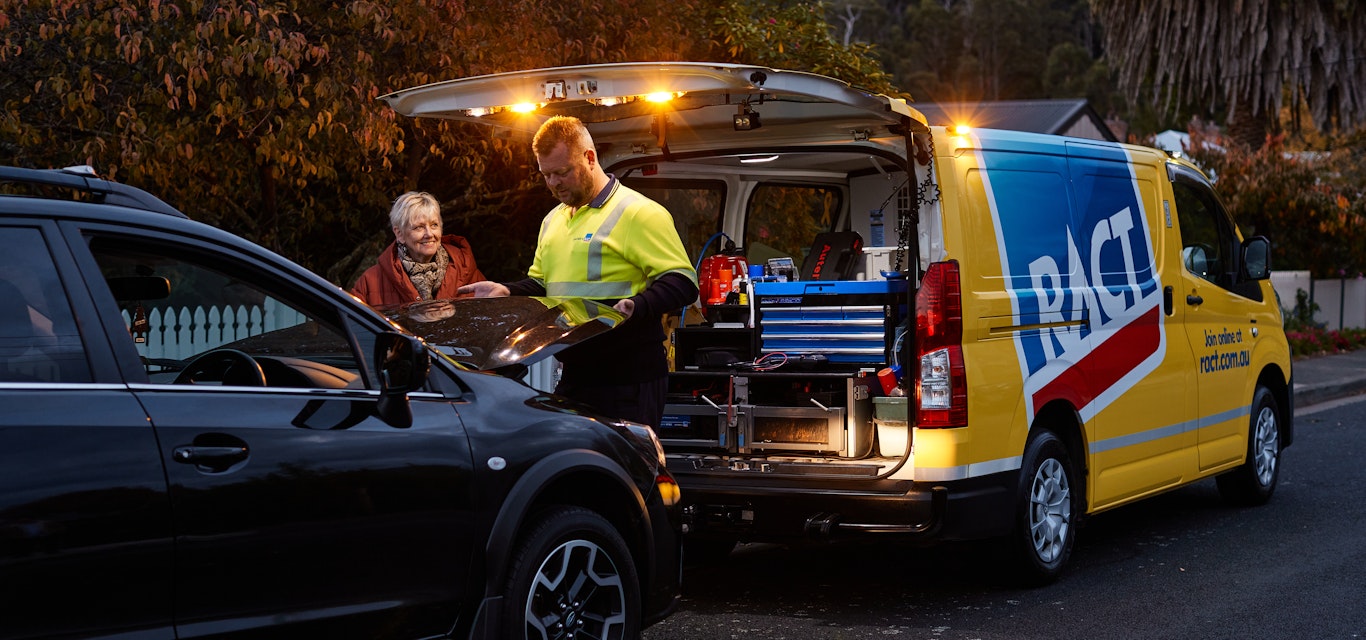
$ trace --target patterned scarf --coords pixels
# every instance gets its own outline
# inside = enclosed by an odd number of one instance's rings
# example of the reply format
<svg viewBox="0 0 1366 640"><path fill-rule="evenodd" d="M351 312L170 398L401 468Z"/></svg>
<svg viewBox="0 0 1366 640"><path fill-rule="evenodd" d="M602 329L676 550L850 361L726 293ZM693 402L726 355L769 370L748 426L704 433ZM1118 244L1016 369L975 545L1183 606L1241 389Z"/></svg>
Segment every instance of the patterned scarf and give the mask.
<svg viewBox="0 0 1366 640"><path fill-rule="evenodd" d="M407 247L399 242L397 246L400 259L404 269L417 291L421 300L429 300L433 298L433 294L443 281L446 269L449 264L449 257L445 247L441 246L431 262L425 263L418 263L409 258Z"/></svg>

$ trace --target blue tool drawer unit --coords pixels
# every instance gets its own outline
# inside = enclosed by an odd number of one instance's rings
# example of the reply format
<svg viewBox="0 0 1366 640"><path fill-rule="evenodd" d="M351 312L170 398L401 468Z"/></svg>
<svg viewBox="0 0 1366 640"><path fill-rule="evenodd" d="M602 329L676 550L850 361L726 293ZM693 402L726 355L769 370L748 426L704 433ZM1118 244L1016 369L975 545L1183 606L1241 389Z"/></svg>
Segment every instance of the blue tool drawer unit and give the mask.
<svg viewBox="0 0 1366 640"><path fill-rule="evenodd" d="M757 325L760 331L760 351L765 354L778 353L789 355L822 355L831 363L865 366L884 366L890 362L897 332L905 314L907 281L903 279L842 281L755 282L753 286Z"/></svg>

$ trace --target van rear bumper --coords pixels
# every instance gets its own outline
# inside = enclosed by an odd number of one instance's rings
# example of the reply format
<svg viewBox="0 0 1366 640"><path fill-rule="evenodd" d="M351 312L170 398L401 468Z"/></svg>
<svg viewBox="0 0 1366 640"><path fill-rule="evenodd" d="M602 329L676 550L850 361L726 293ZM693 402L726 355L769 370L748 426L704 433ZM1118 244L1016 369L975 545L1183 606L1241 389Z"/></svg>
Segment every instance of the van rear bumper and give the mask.
<svg viewBox="0 0 1366 640"><path fill-rule="evenodd" d="M1015 514L1014 496L1018 472L1007 472L969 480L935 483L900 481L861 481L835 487L827 480L818 487L802 483L782 484L765 477L763 482L745 482L687 474L675 474L682 488L685 521L689 535L711 538L731 538L743 541L777 542L805 538L827 539L866 536L898 537L926 541L978 539L1008 534Z"/></svg>

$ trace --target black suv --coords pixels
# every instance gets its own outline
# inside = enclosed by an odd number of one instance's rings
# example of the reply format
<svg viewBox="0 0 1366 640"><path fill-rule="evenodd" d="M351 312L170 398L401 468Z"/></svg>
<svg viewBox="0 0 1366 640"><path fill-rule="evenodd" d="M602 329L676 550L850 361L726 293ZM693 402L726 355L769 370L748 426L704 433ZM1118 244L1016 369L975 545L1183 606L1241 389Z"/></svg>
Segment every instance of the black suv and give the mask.
<svg viewBox="0 0 1366 640"><path fill-rule="evenodd" d="M0 168L0 604L0 638L119 635L143 638L236 637L346 637L631 638L675 608L680 579L678 491L650 429L604 417L503 376L475 371L450 356L461 348L434 349L325 280L267 250L186 217L146 192L95 178L91 172Z"/></svg>

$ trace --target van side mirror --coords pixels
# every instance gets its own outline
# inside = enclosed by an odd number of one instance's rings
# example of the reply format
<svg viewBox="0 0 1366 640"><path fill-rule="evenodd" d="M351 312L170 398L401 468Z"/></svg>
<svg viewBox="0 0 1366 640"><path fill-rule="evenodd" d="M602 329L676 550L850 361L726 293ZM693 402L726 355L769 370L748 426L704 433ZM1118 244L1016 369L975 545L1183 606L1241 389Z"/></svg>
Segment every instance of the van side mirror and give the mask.
<svg viewBox="0 0 1366 640"><path fill-rule="evenodd" d="M396 332L385 332L378 335L375 342L374 369L377 373L381 393L377 406L377 413L385 422L395 427L406 428L411 426L413 418L407 394L423 387L426 382L431 363L430 356L424 343L416 337Z"/></svg>
<svg viewBox="0 0 1366 640"><path fill-rule="evenodd" d="M1242 244L1242 261L1245 278L1253 281L1266 279L1270 277L1270 256L1271 246L1269 240L1261 235L1244 240Z"/></svg>

